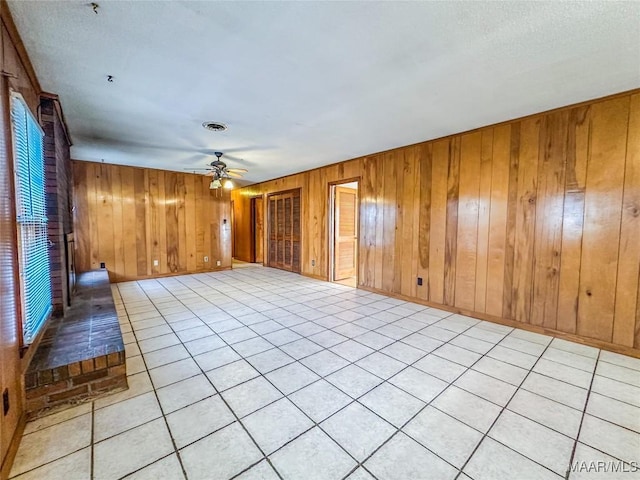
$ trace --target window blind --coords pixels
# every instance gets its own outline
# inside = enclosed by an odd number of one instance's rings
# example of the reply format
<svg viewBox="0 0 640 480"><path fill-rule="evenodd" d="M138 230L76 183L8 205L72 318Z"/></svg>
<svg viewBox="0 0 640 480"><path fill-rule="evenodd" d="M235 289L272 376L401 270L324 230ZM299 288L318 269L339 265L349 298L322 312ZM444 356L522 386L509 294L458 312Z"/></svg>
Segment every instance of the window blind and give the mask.
<svg viewBox="0 0 640 480"><path fill-rule="evenodd" d="M25 345L32 343L44 324L50 313L52 300L48 248L44 163L43 152L43 132L19 95L12 95L11 115L13 128L15 176L16 204L20 260L20 271L23 313L23 341Z"/></svg>

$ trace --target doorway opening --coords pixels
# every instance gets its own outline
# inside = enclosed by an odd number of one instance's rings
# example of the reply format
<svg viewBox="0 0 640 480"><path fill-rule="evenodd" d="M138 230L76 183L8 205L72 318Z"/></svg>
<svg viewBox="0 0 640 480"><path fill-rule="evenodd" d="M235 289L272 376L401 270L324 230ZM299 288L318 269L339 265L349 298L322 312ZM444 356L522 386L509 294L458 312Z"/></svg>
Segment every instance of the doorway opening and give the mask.
<svg viewBox="0 0 640 480"><path fill-rule="evenodd" d="M340 183L330 185L330 223L329 227L330 235L330 251L329 280L334 282L353 287L358 285L358 263L359 243L358 239L359 221L359 180L351 180Z"/></svg>
<svg viewBox="0 0 640 480"><path fill-rule="evenodd" d="M264 263L264 211L263 196L250 198L251 226L251 252L250 259L251 263Z"/></svg>

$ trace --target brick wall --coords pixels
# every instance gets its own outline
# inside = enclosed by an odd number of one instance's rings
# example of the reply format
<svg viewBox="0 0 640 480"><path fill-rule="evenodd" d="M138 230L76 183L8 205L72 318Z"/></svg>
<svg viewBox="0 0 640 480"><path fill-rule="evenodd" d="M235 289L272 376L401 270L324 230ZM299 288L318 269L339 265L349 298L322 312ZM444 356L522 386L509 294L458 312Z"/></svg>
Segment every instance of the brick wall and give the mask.
<svg viewBox="0 0 640 480"><path fill-rule="evenodd" d="M68 303L67 273L65 247L65 234L72 232L72 194L71 190L73 183L70 156L70 145L67 138L63 122L56 104L57 100L47 96L42 96L40 106L40 122L45 134L44 143L44 155L46 178L46 189L48 224L48 234L50 242L49 253L50 257L52 290L54 315L62 315Z"/></svg>
<svg viewBox="0 0 640 480"><path fill-rule="evenodd" d="M25 376L26 402L26 409L29 418L35 418L45 409L72 402L79 402L89 398L93 398L109 392L128 388L126 375L125 352L121 351L78 362L41 371L28 372Z"/></svg>

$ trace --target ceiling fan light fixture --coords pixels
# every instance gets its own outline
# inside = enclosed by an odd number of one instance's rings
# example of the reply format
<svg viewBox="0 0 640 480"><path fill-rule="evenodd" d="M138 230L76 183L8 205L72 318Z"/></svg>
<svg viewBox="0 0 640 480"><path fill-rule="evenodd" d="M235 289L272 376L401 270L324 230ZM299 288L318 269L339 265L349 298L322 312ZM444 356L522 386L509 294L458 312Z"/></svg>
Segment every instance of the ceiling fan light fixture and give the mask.
<svg viewBox="0 0 640 480"><path fill-rule="evenodd" d="M231 179L227 179L224 184L223 187L228 190L230 190L234 188L234 185Z"/></svg>
<svg viewBox="0 0 640 480"><path fill-rule="evenodd" d="M227 126L224 124L219 122L207 121L209 122L205 122L201 125L206 129L212 131L219 132L227 130Z"/></svg>
<svg viewBox="0 0 640 480"><path fill-rule="evenodd" d="M209 187L211 190L215 190L221 187L221 183L219 179L216 179L212 180Z"/></svg>

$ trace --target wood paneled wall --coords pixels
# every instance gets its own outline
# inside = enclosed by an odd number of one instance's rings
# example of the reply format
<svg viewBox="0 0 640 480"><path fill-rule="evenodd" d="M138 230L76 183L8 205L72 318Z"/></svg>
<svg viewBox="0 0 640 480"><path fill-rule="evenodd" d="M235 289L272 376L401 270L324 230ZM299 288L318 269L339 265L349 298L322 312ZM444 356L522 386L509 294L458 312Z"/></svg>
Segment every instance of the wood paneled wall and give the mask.
<svg viewBox="0 0 640 480"><path fill-rule="evenodd" d="M634 91L444 138L373 155L247 187L233 192L238 231L247 229L249 197L301 186L303 206L302 274L328 279L328 183L360 176L360 237L359 286L415 299L477 317L506 322L511 321L623 347L640 347L640 92ZM249 237L238 235L237 256L244 260ZM423 286L417 286L417 277L423 278Z"/></svg>
<svg viewBox="0 0 640 480"><path fill-rule="evenodd" d="M19 285L15 201L13 178L13 162L9 90L21 93L32 113L36 114L41 90L16 29L5 1L1 0L0 5L0 51L1 69L3 73L0 77L0 121L2 128L0 139L0 393L8 390L10 407L7 415L0 414L0 479L4 480L8 477L12 461L18 446L24 423L24 373L29 357L29 351L23 360L20 356L21 330L20 303L20 289Z"/></svg>
<svg viewBox="0 0 640 480"><path fill-rule="evenodd" d="M104 262L113 282L175 274L215 270L231 266L230 194L222 189L215 191L209 190L210 178L201 175L79 161L73 161L76 258L78 271L85 271L98 268ZM206 255L210 261L203 262Z"/></svg>

